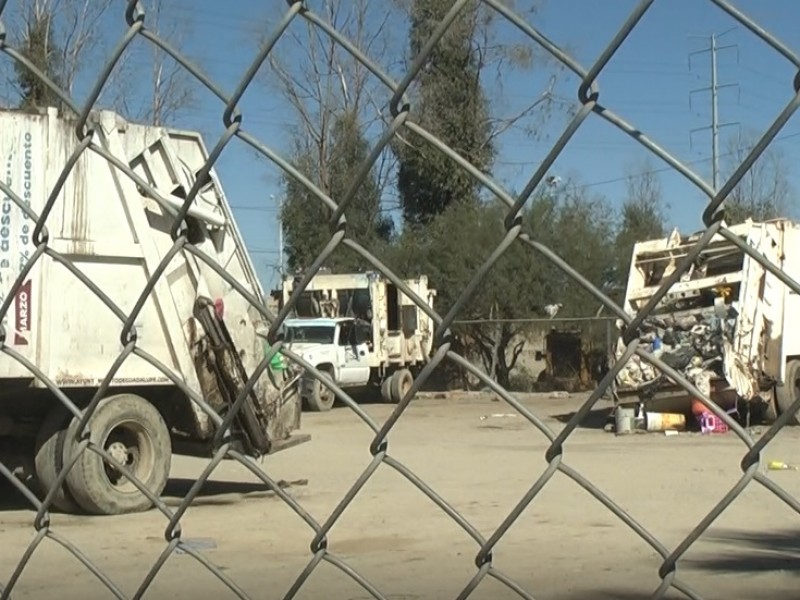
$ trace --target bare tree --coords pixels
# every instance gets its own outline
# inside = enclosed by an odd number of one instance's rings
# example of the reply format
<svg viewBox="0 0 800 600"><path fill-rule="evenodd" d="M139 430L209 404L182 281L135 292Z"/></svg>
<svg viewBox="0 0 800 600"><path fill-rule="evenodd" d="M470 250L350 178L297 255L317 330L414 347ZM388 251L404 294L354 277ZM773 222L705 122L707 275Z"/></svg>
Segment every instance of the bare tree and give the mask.
<svg viewBox="0 0 800 600"><path fill-rule="evenodd" d="M108 46L115 41L104 34L103 20L112 5L122 13L125 4L112 0L18 0L18 6L6 8L10 30L18 33L14 42L35 66L68 94L80 100L82 90L76 90L76 83L84 74L99 70L106 58ZM179 110L191 104L193 98L190 73L154 44L132 48L125 52L103 89L98 105L113 108L129 118L158 126L170 122ZM21 65L16 65L7 78L9 103L25 106L61 106L60 100L38 78ZM139 0L146 13L146 26L155 31L174 47L179 47L187 32L185 22L170 22L164 18L165 3L161 0ZM147 85L143 86L141 61L148 65ZM144 59L134 64L136 58Z"/></svg>
<svg viewBox="0 0 800 600"><path fill-rule="evenodd" d="M300 19L285 34L280 44L268 56L269 67L261 72L260 81L268 90L277 92L279 100L295 114L289 125L289 150L294 166L336 202L349 190L376 139L375 131L384 129L382 109L387 103L389 91L364 65L318 26ZM284 195L281 212L288 263L291 269L303 269L318 254L329 235L327 228L328 210L303 186L285 173L281 179ZM317 17L327 22L361 51L378 63L382 63L391 42L391 31L386 27L390 17L384 5L366 0L330 0L322 5ZM393 157L388 148L360 184L346 212L349 234L371 249L388 241L393 225L383 209ZM356 268L360 259L344 251L333 257L330 268L346 270Z"/></svg>
<svg viewBox="0 0 800 600"><path fill-rule="evenodd" d="M60 16L57 22L61 23L61 37L59 43L61 48L63 69L62 80L68 93L72 94L76 78L93 62L89 58L102 44L104 40L100 23L102 18L112 3L112 0L34 0L33 4L41 4L43 9Z"/></svg>
<svg viewBox="0 0 800 600"><path fill-rule="evenodd" d="M651 213L663 219L663 209L667 207L664 202L660 179L651 159L648 157L637 167L631 169L626 177L626 189L627 193L625 204L634 205L641 208L643 213Z"/></svg>
<svg viewBox="0 0 800 600"><path fill-rule="evenodd" d="M68 94L73 95L76 80L94 63L90 58L104 42L103 29L100 24L103 17L111 5L113 0L21 0L15 10L10 8L6 10L11 31L15 33L13 41L37 68L48 76ZM19 96L21 104L28 105L40 103L57 104L54 97L43 84L34 82L34 77L20 64L6 82L12 87L12 95Z"/></svg>
<svg viewBox="0 0 800 600"><path fill-rule="evenodd" d="M292 109L297 118L290 127L296 154L314 157L314 175L322 189L330 189L329 150L337 116L345 114L357 115L363 130L367 131L382 119L382 103L380 99L380 83L370 74L368 69L314 24L291 27L281 44L271 52L268 60L271 68L262 71L260 79L269 89L276 90ZM380 65L391 42L391 37L386 27L391 14L385 5L367 0L354 0L347 2L332 0L324 3L322 18ZM380 189L385 189L391 157L387 151L379 162L377 176Z"/></svg>
<svg viewBox="0 0 800 600"><path fill-rule="evenodd" d="M758 158L736 187L732 190L725 203L726 221L730 224L738 223L750 218L757 221L781 217L789 217L794 205L794 193L788 179L788 166L784 155L780 149L772 145ZM747 156L757 139L753 132L747 132L729 140L727 147L727 157L725 175L729 178Z"/></svg>
<svg viewBox="0 0 800 600"><path fill-rule="evenodd" d="M135 121L157 126L172 123L179 112L194 103L193 75L156 44L148 42L146 47L137 49L139 53L125 52L115 72L115 79L107 90L108 103L128 118ZM189 32L187 20L178 21L164 18L164 0L139 0L145 12L145 26L178 50Z"/></svg>
<svg viewBox="0 0 800 600"><path fill-rule="evenodd" d="M666 224L665 210L668 206L663 197L660 179L649 157L640 164L631 168L626 179L627 193L621 208L619 221L615 237L615 262L612 275L608 278L608 289L616 300L622 301L631 263L633 246L637 242L660 237L665 234Z"/></svg>

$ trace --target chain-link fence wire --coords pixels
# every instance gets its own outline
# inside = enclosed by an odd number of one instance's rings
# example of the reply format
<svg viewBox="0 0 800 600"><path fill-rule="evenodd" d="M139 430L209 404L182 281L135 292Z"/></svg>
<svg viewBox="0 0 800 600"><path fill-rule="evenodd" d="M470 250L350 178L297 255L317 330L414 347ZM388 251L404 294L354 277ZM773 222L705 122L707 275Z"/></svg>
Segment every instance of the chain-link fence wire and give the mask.
<svg viewBox="0 0 800 600"><path fill-rule="evenodd" d="M592 66L585 67L499 0L481 0L579 77L578 95L581 106L519 195L515 197L414 121L414 106L406 93L431 52L457 17L473 0L456 0L399 82L394 81L382 68L301 1L290 1L283 17L255 57L232 93L226 93L198 69L194 63L147 27L146 15L135 0L129 1L123 15L128 27L104 65L85 103L79 105L6 41L5 28L0 26L0 49L10 60L23 65L51 89L77 117L74 149L39 215L2 181L0 188L36 224L32 237L36 248L0 307L0 318L5 319L15 295L33 266L45 255L63 265L113 311L121 323L122 350L88 406L81 410L41 369L5 343L0 347L6 359L19 362L41 380L78 421L73 430L78 450L42 502L16 478L7 465L0 463L0 472L38 509L32 524L36 533L9 579L0 584L0 599L9 598L22 572L46 537L67 549L119 599L127 596L93 561L52 527L50 509L54 496L81 452L94 452L127 476L167 519L165 547L133 597L141 597L169 557L180 548L207 568L241 599L249 596L201 553L182 541L180 520L216 467L226 456L239 462L272 489L311 528L311 559L284 597L292 598L322 561L335 565L377 599L384 594L346 562L327 550L327 534L381 464L395 469L459 525L476 542L475 572L458 597L467 599L486 576L494 578L524 598L534 597L493 562L492 550L558 470L573 480L628 526L664 559L658 572L662 582L652 596L660 599L672 587L692 598L702 597L678 576L677 562L754 479L799 513L800 502L759 471L761 452L800 408L798 400L757 440L681 374L641 347L637 338L643 322L715 235L723 236L798 294L800 285L731 231L724 224L724 200L770 144L800 104L800 73L787 87L787 104L728 180L716 191L689 167L602 103L597 78L655 1L643 0L636 6ZM150 278L131 313L125 314L97 285L48 244L47 219L68 176L83 152L95 152L157 199L161 196L126 164L96 142L91 113L119 60L136 38L142 38L166 51L220 100L225 131L217 141L172 225L173 245ZM703 214L705 231L638 314L631 316L547 247L522 231L521 212L549 169L584 122L593 114L622 130L685 177L709 198ZM745 446L741 478L677 546L669 549L617 503L566 462L563 445L634 354L681 385L728 425ZM512 244L523 244L542 259L552 261L624 322L625 352L559 434L515 398L451 348L451 327L486 275ZM349 236L345 211L374 163L395 135L411 130L472 175L507 206L504 238L488 256L446 315L436 313L378 258ZM331 198L275 151L248 132L237 106L273 48L290 25L301 20L313 25L357 59L391 91L391 119L343 198ZM389 454L388 436L432 372L446 359L468 370L536 427L551 442L545 454L548 465L488 539L419 476ZM428 362L386 422L379 425L342 390L287 347L277 335L281 325L312 278L332 253L343 244L387 277L435 321L435 346ZM239 138L306 186L314 196L332 210L329 241L277 315L273 314L218 264L188 240L181 224L212 168L233 138ZM375 434L369 449L373 459L323 523L314 519L260 467L232 448L229 433L234 417L258 379L278 352L310 371L354 411ZM270 323L270 348L224 419L165 365L137 345L135 320L171 259L183 251L206 263L248 300ZM218 429L216 450L207 467L177 508L171 509L104 449L91 441L86 425L109 388L113 376L131 355L138 355L159 369L212 419ZM727 0L710 0L800 69L800 57ZM0 341L5 342L7 330L1 327ZM0 0L0 18L7 5Z"/></svg>

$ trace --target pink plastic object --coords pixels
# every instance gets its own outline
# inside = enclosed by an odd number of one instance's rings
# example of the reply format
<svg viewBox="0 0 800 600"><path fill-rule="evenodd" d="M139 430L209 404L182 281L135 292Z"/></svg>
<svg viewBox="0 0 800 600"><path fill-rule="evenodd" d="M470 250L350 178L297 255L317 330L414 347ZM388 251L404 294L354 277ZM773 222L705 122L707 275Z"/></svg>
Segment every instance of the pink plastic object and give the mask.
<svg viewBox="0 0 800 600"><path fill-rule="evenodd" d="M721 419L714 414L708 411L704 411L699 417L700 426L702 434L717 433L726 433L729 429L728 425Z"/></svg>

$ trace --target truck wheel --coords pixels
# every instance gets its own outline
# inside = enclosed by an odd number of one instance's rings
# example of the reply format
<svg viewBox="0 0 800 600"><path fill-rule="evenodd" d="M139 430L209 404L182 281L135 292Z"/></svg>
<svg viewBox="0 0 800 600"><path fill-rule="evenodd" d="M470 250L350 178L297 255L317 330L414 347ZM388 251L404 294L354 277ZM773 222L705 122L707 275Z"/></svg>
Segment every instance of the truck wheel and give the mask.
<svg viewBox="0 0 800 600"><path fill-rule="evenodd" d="M317 412L324 412L330 410L333 406L335 402L335 394L321 383L319 379L315 378L312 387L310 395L307 400L307 404L310 410ZM322 372L323 376L330 381L333 379L329 373L323 370Z"/></svg>
<svg viewBox="0 0 800 600"><path fill-rule="evenodd" d="M391 392L393 402L398 403L401 401L413 384L413 376L410 370L406 369L400 369L394 373L391 379Z"/></svg>
<svg viewBox="0 0 800 600"><path fill-rule="evenodd" d="M381 385L381 398L384 403L392 403L393 399L391 387L393 379L393 376L386 376Z"/></svg>
<svg viewBox="0 0 800 600"><path fill-rule="evenodd" d="M106 398L100 402L89 420L87 425L92 443L101 447L117 461L124 465L156 497L160 496L166 486L171 466L171 443L169 431L165 422L158 410L144 398L130 394L122 394ZM112 515L145 511L152 507L151 501L119 471L104 461L102 457L90 449L86 448L67 477L68 486L78 504L88 513L100 515ZM74 436L78 423L78 419L73 419L69 429L70 440ZM71 455L72 445L66 449L65 458Z"/></svg>
<svg viewBox="0 0 800 600"><path fill-rule="evenodd" d="M64 466L64 447L67 434L67 430L72 414L60 401L56 400L57 404L47 414L36 437L34 458L35 472L34 483L43 501L55 483ZM50 506L61 512L74 514L82 512L72 496L65 482L59 488L54 496Z"/></svg>
<svg viewBox="0 0 800 600"><path fill-rule="evenodd" d="M783 386L776 386L775 392L777 405L781 414L787 411L800 395L800 360L791 360L787 362L785 382ZM800 424L800 410L797 410L789 421L790 424Z"/></svg>

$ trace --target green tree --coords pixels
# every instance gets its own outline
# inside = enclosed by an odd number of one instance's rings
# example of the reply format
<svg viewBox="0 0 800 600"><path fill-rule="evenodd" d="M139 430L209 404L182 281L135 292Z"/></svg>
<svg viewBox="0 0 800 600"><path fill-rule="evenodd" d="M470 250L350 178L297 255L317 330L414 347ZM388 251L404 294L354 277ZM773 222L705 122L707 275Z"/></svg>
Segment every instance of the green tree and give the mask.
<svg viewBox="0 0 800 600"><path fill-rule="evenodd" d="M307 268L320 253L330 238L329 222L333 213L303 185L287 175L285 179L285 198L281 215L285 236L285 249L290 270L301 270ZM358 116L351 111L338 117L333 125L326 163L327 167L327 180L323 181L320 172L315 169L316 162L315 157L300 152L294 166L308 176L336 202L341 201L354 180L361 165L368 156L369 148L359 125ZM374 250L379 244L387 242L392 232L392 221L381 212L380 193L374 174L370 174L359 188L345 212L349 237L353 238L368 249ZM333 254L326 265L333 270L344 272L357 269L363 265L363 259L348 250L340 249Z"/></svg>
<svg viewBox="0 0 800 600"><path fill-rule="evenodd" d="M558 202L553 211L552 217L539 227L548 231L540 233L540 239L551 247L557 254L595 286L602 289L608 289L615 259L614 243L615 239L616 217L606 198L600 195L588 195L586 187L574 182L567 182L558 193ZM553 290L547 302L560 302L563 306L558 317L583 317L594 315L598 309L597 300L570 277L559 270L550 284Z"/></svg>
<svg viewBox="0 0 800 600"><path fill-rule="evenodd" d="M21 53L40 71L57 85L62 86L62 54L54 39L54 21L52 13L45 11L31 13L27 20L21 44ZM41 78L19 62L14 62L14 68L16 81L20 96L20 108L29 109L46 106L60 106L61 102L57 95L45 84Z"/></svg>
<svg viewBox="0 0 800 600"><path fill-rule="evenodd" d="M516 241L486 275L474 296L458 314L457 321L469 321L454 327L456 349L481 361L486 372L500 384L507 387L531 326L520 320L544 316L543 307L551 303L563 303L562 315L582 316L594 306L591 296L548 261L521 241ZM426 272L437 291L436 308L442 315L452 307L481 265L506 235L503 223L507 208L497 201L471 205L452 205L426 225L403 236L390 257L390 265L407 276ZM613 258L613 216L603 198L590 198L579 186L568 186L564 190L544 193L533 199L523 213L523 231L536 240L548 246L597 285L601 284L603 275Z"/></svg>
<svg viewBox="0 0 800 600"><path fill-rule="evenodd" d="M75 82L84 73L95 70L99 55L104 61L109 40L102 25L102 19L114 0L25 0L12 7L10 2L3 14L9 32L19 32L12 41L30 61L68 95L73 95ZM8 99L26 108L49 106L61 107L61 100L38 78L21 65L15 62L9 83L12 91ZM104 92L112 93L116 89L117 77L116 71L105 86Z"/></svg>
<svg viewBox="0 0 800 600"><path fill-rule="evenodd" d="M481 27L479 2L463 10L427 58L418 77L412 117L414 121L462 156L483 173L490 171L495 154L488 102L483 90L480 77L481 59L478 46L474 41ZM467 204L477 201L478 185L473 177L440 151L412 132L406 131L393 148L399 160L397 179L404 221L413 225L426 223L453 204ZM452 4L441 0L413 0L409 9L410 25L410 56L416 57Z"/></svg>
<svg viewBox="0 0 800 600"><path fill-rule="evenodd" d="M504 237L503 207L494 202L484 204L454 205L445 208L440 215L431 218L426 226L415 228L403 236L390 259L390 264L405 276L410 277L420 273L427 273L433 286L437 289L436 310L444 315L456 302L480 266ZM483 320L491 316L508 318L530 311L527 301L534 296L533 291L526 286L517 285L526 277L522 274L534 267L529 255L520 244L514 244L483 280L476 294L457 314L458 321ZM462 354L473 356L481 360L487 373L503 385L508 385L510 371L514 366L521 350L519 345L509 348L520 327L513 323L494 324L471 323L455 325L454 349Z"/></svg>

